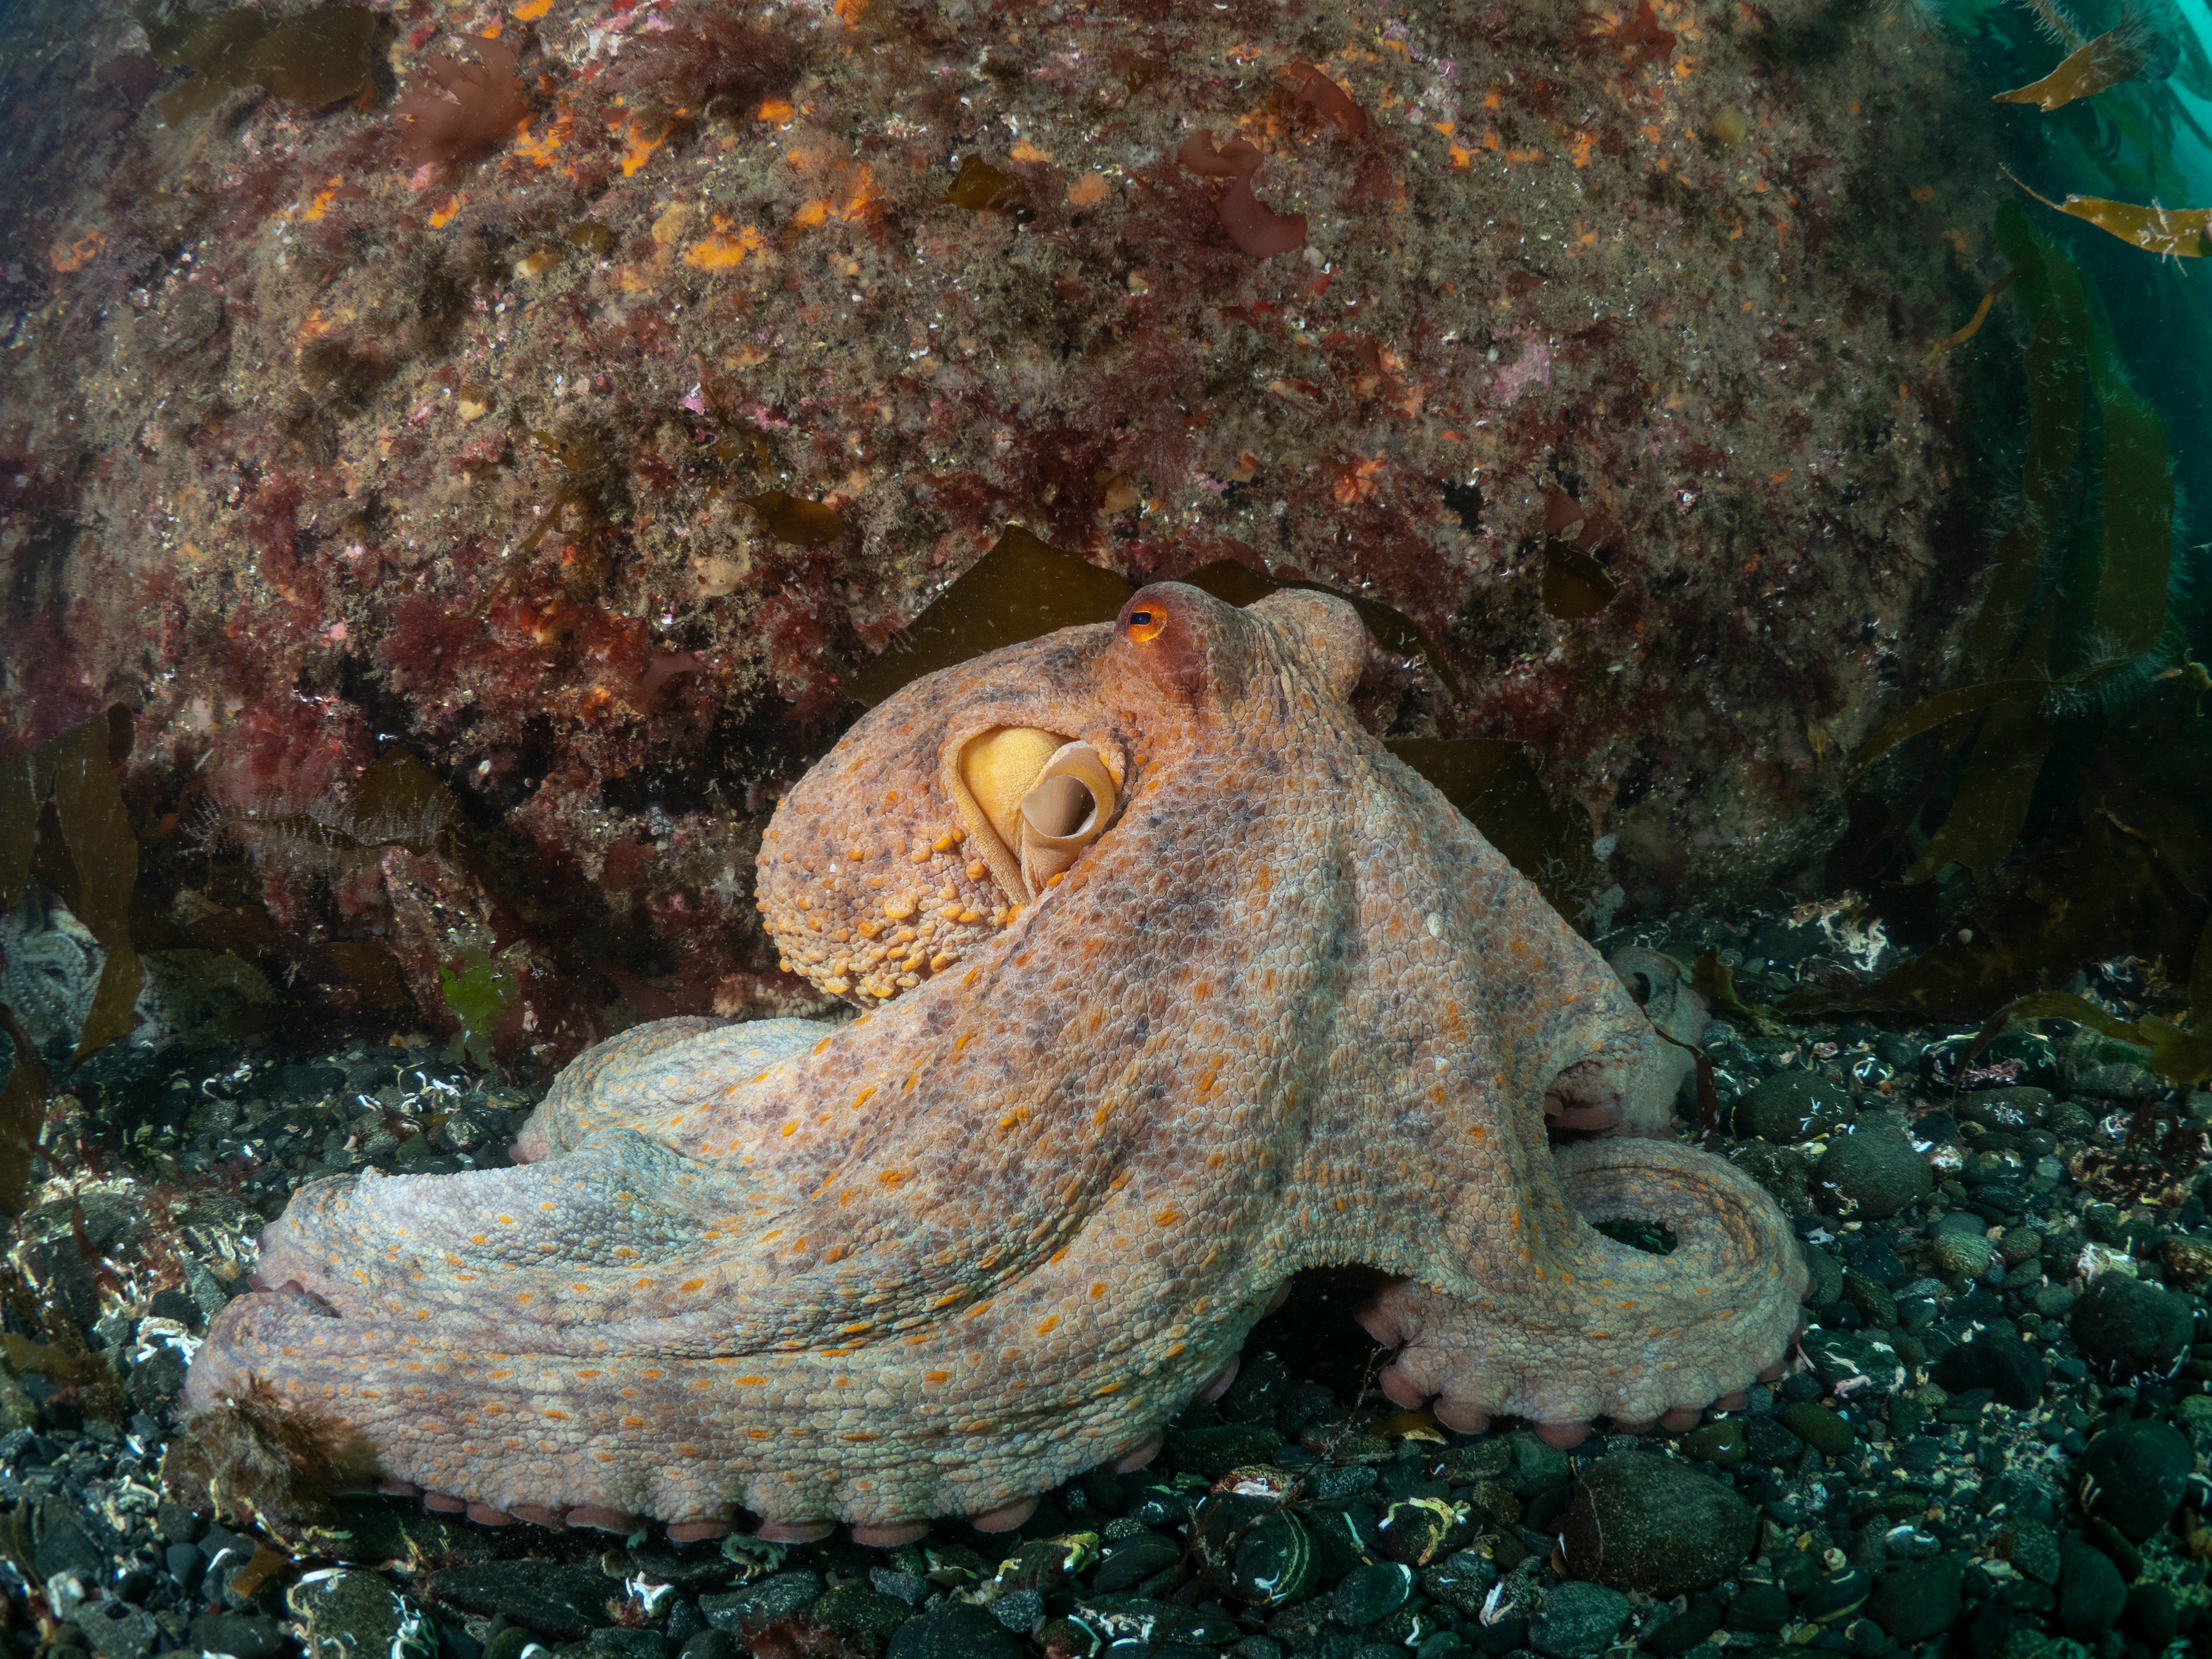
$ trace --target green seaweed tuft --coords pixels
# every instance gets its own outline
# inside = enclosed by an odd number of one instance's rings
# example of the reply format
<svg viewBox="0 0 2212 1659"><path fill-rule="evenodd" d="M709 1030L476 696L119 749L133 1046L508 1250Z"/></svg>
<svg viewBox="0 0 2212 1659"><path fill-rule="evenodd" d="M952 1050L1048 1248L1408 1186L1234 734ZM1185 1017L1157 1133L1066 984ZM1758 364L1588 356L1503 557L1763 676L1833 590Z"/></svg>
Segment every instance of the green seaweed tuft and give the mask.
<svg viewBox="0 0 2212 1659"><path fill-rule="evenodd" d="M480 1069L489 1069L494 1064L492 1037L511 1007L517 994L514 979L479 947L471 947L463 957L463 971L457 976L447 968L440 969L441 996L460 1027L449 1046L447 1058L457 1060L464 1055Z"/></svg>

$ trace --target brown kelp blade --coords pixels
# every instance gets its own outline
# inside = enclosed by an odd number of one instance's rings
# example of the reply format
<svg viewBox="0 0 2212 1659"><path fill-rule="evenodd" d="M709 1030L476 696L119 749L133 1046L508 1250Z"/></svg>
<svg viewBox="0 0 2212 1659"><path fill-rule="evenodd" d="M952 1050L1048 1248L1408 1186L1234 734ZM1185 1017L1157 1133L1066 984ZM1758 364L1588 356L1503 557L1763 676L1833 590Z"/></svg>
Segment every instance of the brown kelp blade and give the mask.
<svg viewBox="0 0 2212 1659"><path fill-rule="evenodd" d="M1352 605L1374 640L1387 651L1402 657L1420 657L1455 701L1463 701L1457 680L1444 659L1422 629L1404 614L1371 597L1342 592L1321 582L1269 577L1237 561L1226 558L1209 562L1191 570L1182 580L1240 608L1267 594L1291 588L1332 593Z"/></svg>
<svg viewBox="0 0 2212 1659"><path fill-rule="evenodd" d="M2134 78L2148 61L2142 43L2142 30L2125 21L2121 26L2096 38L2067 57L2051 74L2033 83L1995 95L1995 101L2034 104L2045 112Z"/></svg>
<svg viewBox="0 0 2212 1659"><path fill-rule="evenodd" d="M2002 706L2039 702L2053 689L2049 683L2038 679L2004 679L1962 687L1929 697L1877 730L1859 749L1847 781L1855 782L1883 754L1899 744L1955 720Z"/></svg>
<svg viewBox="0 0 2212 1659"><path fill-rule="evenodd" d="M872 708L913 679L988 652L1067 627L1113 620L1134 588L1127 580L1015 526L1008 526L994 547L934 600L843 689L847 696ZM1339 595L1352 605L1379 645L1397 655L1422 657L1455 700L1460 687L1443 656L1418 626L1395 609L1361 595ZM1215 560L1189 572L1181 580L1239 608L1270 593L1293 587L1334 592L1323 584L1272 578L1231 560Z"/></svg>
<svg viewBox="0 0 2212 1659"><path fill-rule="evenodd" d="M1007 527L994 545L892 639L887 648L842 687L848 697L872 708L912 680L979 655L1070 626L1113 620L1133 589L1125 579L1048 544L1018 526Z"/></svg>
<svg viewBox="0 0 2212 1659"><path fill-rule="evenodd" d="M2081 219L2140 249L2162 257L2199 258L2212 252L2212 209L2168 210L2154 201L2148 206L2069 194L2063 202L2054 202L2029 188L2007 170L2015 184L2045 206Z"/></svg>
<svg viewBox="0 0 2212 1659"><path fill-rule="evenodd" d="M1503 738L1402 738L1385 740L1392 754L1423 776L1565 915L1572 920L1578 908L1577 893L1586 883L1590 860L1586 825L1577 836L1571 816L1552 806L1524 744Z"/></svg>
<svg viewBox="0 0 2212 1659"><path fill-rule="evenodd" d="M1931 344L1923 361L1931 364L1938 356L1971 340L1979 331L1991 311L1995 301L2014 281L2018 273L2008 270L1986 290L1968 321L1952 334Z"/></svg>

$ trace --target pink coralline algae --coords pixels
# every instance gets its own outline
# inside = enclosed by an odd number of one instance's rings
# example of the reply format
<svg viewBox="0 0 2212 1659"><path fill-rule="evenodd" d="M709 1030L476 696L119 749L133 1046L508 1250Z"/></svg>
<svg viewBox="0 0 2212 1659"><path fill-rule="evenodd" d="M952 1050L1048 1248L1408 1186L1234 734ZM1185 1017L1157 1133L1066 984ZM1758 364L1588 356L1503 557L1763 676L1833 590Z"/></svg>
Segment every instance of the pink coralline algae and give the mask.
<svg viewBox="0 0 2212 1659"><path fill-rule="evenodd" d="M1386 605L1419 627L1459 691L1414 655L1373 661L1354 704L1378 734L1522 743L1589 878L1586 923L1784 878L1815 861L1840 828L1838 755L1935 682L1983 551L1945 528L1978 516L1953 409L1960 354L1925 360L1984 288L1982 122L1939 118L1961 82L1942 40L1791 1L1394 11L1351 3L938 7L856 0L836 7L562 1L382 26L371 90L320 112L239 89L207 113L162 121L163 70L122 0L31 0L5 74L20 151L0 198L12 327L1 368L1 727L20 748L119 702L136 721L127 789L149 850L140 882L174 942L240 951L341 1004L405 997L450 1028L438 985L483 956L524 988L499 1050L545 1065L638 1015L810 1008L752 919L750 859L777 799L854 718L853 679L1012 525L1139 585L1222 560ZM451 799L446 833L349 867L337 898L233 841L195 841L204 811L346 799L392 750L412 755ZM1554 490L1586 515L1569 556L1544 529ZM1826 55L1804 76L1778 42L1817 19Z"/></svg>

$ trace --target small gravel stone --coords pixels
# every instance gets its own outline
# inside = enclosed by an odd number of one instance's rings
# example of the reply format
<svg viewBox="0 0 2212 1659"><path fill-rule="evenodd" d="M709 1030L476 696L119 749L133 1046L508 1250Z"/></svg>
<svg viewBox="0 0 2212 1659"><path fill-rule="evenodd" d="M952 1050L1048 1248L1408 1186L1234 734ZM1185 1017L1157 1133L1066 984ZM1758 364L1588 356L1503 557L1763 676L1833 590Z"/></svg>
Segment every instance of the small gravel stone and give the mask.
<svg viewBox="0 0 2212 1659"><path fill-rule="evenodd" d="M1783 1426L1826 1459L1845 1455L1856 1443L1856 1434L1851 1425L1833 1411L1810 1401L1799 1401L1786 1407L1779 1415Z"/></svg>
<svg viewBox="0 0 2212 1659"><path fill-rule="evenodd" d="M1731 1468L1746 1459L1748 1450L1745 1425L1741 1420L1733 1419L1705 1424L1685 1437L1684 1450L1692 1458L1724 1468Z"/></svg>
<svg viewBox="0 0 2212 1659"><path fill-rule="evenodd" d="M141 1608L118 1600L85 1602L76 1610L71 1620L98 1659L143 1659L154 1651L161 1632L150 1614Z"/></svg>
<svg viewBox="0 0 2212 1659"><path fill-rule="evenodd" d="M2179 1431L2163 1423L2137 1419L2107 1431L2092 1440L2078 1465L2084 1510L2093 1517L2108 1522L2127 1539L2141 1543L2162 1529L2179 1503L2193 1467L2193 1451L2188 1441Z"/></svg>
<svg viewBox="0 0 2212 1659"><path fill-rule="evenodd" d="M1801 1345L1821 1383L1838 1394L1862 1397L1884 1395L1905 1385L1909 1372L1893 1343L1883 1338L1849 1331L1822 1328L1808 1333Z"/></svg>
<svg viewBox="0 0 2212 1659"><path fill-rule="evenodd" d="M194 1618L190 1627L191 1642L203 1652L228 1656L230 1659L266 1659L284 1650L285 1637L275 1620L264 1616L217 1613ZM427 1640L430 1632L418 1609L415 1611L416 1626L410 1634L418 1634L418 1639ZM404 1620L395 1622L396 1635ZM396 1592L388 1599L398 1600Z"/></svg>
<svg viewBox="0 0 2212 1659"><path fill-rule="evenodd" d="M1995 1244L1981 1232L1953 1231L1937 1234L1929 1245L1929 1253L1937 1265L1948 1273L1978 1276L1986 1270L1996 1254Z"/></svg>
<svg viewBox="0 0 2212 1659"><path fill-rule="evenodd" d="M2118 1570L2104 1553L2071 1534L2061 1544L2061 1565L2058 1588L2058 1619L2063 1633L2082 1642L2093 1642L2113 1627L2124 1609L2128 1589Z"/></svg>
<svg viewBox="0 0 2212 1659"><path fill-rule="evenodd" d="M2070 1329L2083 1354L2102 1375L2116 1382L2126 1382L2144 1372L2164 1375L2189 1345L2194 1332L2194 1313L2187 1298L2117 1272L2106 1272L2098 1278L2072 1311Z"/></svg>
<svg viewBox="0 0 2212 1659"><path fill-rule="evenodd" d="M1933 1175L1928 1164L1904 1137L1861 1121L1832 1139L1815 1170L1813 1194L1822 1210L1862 1220L1885 1220L1934 1189Z"/></svg>
<svg viewBox="0 0 2212 1659"><path fill-rule="evenodd" d="M1040 1592L1032 1588L1010 1591L1000 1595L988 1604L988 1610L1004 1627L1018 1635L1025 1634L1037 1624L1043 1615L1043 1598ZM822 1601L827 1602L831 1597L825 1595Z"/></svg>
<svg viewBox="0 0 2212 1659"><path fill-rule="evenodd" d="M1753 1583L1741 1585L1729 1603L1725 1622L1733 1629L1755 1634L1767 1634L1779 1632L1791 1620L1791 1604L1788 1595L1778 1584Z"/></svg>
<svg viewBox="0 0 2212 1659"><path fill-rule="evenodd" d="M811 1604L823 1590L823 1578L811 1570L798 1569L771 1575L744 1589L726 1594L701 1595L699 1607L711 1626L742 1638L776 1620L795 1613Z"/></svg>
<svg viewBox="0 0 2212 1659"><path fill-rule="evenodd" d="M1339 1583L1331 1598L1331 1617L1346 1628L1358 1629L1376 1623L1405 1604L1411 1594L1415 1577L1410 1569L1399 1563L1370 1562L1352 1568Z"/></svg>
<svg viewBox="0 0 2212 1659"><path fill-rule="evenodd" d="M2148 1582L2136 1584L2129 1589L2120 1622L2128 1637L2154 1655L2161 1654L2177 1638L2179 1624L2179 1610L2173 1591L2165 1584Z"/></svg>
<svg viewBox="0 0 2212 1659"><path fill-rule="evenodd" d="M687 1639L680 1650L679 1659L743 1659L743 1651L728 1633L710 1628L696 1633Z"/></svg>
<svg viewBox="0 0 2212 1659"><path fill-rule="evenodd" d="M1848 1121L1851 1115L1850 1098L1844 1090L1816 1074L1802 1071L1784 1071L1764 1079L1735 1103L1731 1121L1735 1135L1757 1138L1776 1144L1798 1144L1827 1133Z"/></svg>
<svg viewBox="0 0 2212 1659"><path fill-rule="evenodd" d="M1029 1644L1008 1631L983 1607L967 1603L945 1603L900 1626L884 1651L884 1659L1029 1659Z"/></svg>
<svg viewBox="0 0 2212 1659"><path fill-rule="evenodd" d="M1848 1568L1814 1584L1803 1597L1799 1611L1806 1620L1819 1623L1831 1623L1849 1618L1865 1604L1874 1585L1870 1574L1856 1568Z"/></svg>
<svg viewBox="0 0 2212 1659"><path fill-rule="evenodd" d="M2061 1561L2058 1540L2049 1526L2034 1519L2018 1520L2009 1529L2010 1538L2008 1557L2016 1570L2027 1577L2045 1585L2055 1585L2059 1577Z"/></svg>
<svg viewBox="0 0 2212 1659"><path fill-rule="evenodd" d="M1420 1578L1423 1591L1470 1618L1479 1617L1485 1597L1499 1579L1497 1567L1491 1559L1474 1550L1462 1550L1423 1571Z"/></svg>
<svg viewBox="0 0 2212 1659"><path fill-rule="evenodd" d="M2015 1409L2031 1409L2042 1401L2044 1380L2041 1358L2024 1344L2005 1337L1985 1334L1977 1340L1960 1346L1941 1358L1931 1373L1934 1382L1954 1395L1979 1389L1989 1389L1996 1402Z"/></svg>
<svg viewBox="0 0 2212 1659"><path fill-rule="evenodd" d="M421 1605L379 1573L351 1569L309 1576L287 1590L285 1607L300 1625L307 1659L356 1659L362 1655L434 1654L435 1633ZM223 1643L229 1627L268 1624L272 1637L276 1634L273 1620L205 1617L193 1621L192 1641L202 1651L232 1654L238 1659L258 1659ZM266 1652L281 1650L281 1638Z"/></svg>
<svg viewBox="0 0 2212 1659"><path fill-rule="evenodd" d="M1631 1611L1626 1596L1594 1583L1570 1581L1556 1587L1547 1595L1529 1624L1529 1644L1535 1651L1553 1659L1593 1659L1608 1647Z"/></svg>
<svg viewBox="0 0 2212 1659"><path fill-rule="evenodd" d="M1886 1572L1867 1601L1866 1611L1899 1645L1911 1645L1939 1635L1949 1627L1960 1611L1964 1569L1955 1556L1944 1553L1896 1566Z"/></svg>
<svg viewBox="0 0 2212 1659"><path fill-rule="evenodd" d="M1559 1525L1560 1542L1570 1573L1610 1587L1666 1597L1711 1585L1729 1576L1748 1556L1757 1534L1757 1512L1732 1486L1686 1464L1650 1453L1631 1451L1602 1457L1586 1468Z"/></svg>
<svg viewBox="0 0 2212 1659"><path fill-rule="evenodd" d="M807 1617L873 1652L913 1615L910 1605L878 1592L872 1585L853 1583L834 1587L808 1606ZM1042 1597L1031 1589L1012 1592L994 1603L991 1609L1007 1626L1025 1633L1043 1616ZM1000 1613L1001 1606L1026 1600L1027 1607ZM1022 1620L1017 1627L1007 1613L1018 1613Z"/></svg>
<svg viewBox="0 0 2212 1659"><path fill-rule="evenodd" d="M1816 1245L1807 1243L1801 1248L1808 1271L1809 1283L1804 1299L1808 1306L1824 1308L1838 1301L1842 1295L1845 1281L1844 1270L1834 1257Z"/></svg>
<svg viewBox="0 0 2212 1659"><path fill-rule="evenodd" d="M1726 1606L1717 1595L1693 1598L1683 1612L1666 1620L1644 1635L1641 1645L1666 1659L1698 1650L1721 1626Z"/></svg>
<svg viewBox="0 0 2212 1659"><path fill-rule="evenodd" d="M2040 1128L2045 1126L2056 1098L2046 1090L2025 1085L1972 1091L1960 1098L1955 1109L1958 1118L1997 1131Z"/></svg>
<svg viewBox="0 0 2212 1659"><path fill-rule="evenodd" d="M1176 1565L1182 1558L1182 1546L1158 1534L1147 1529L1112 1542L1092 1580L1093 1587L1101 1593L1114 1593L1131 1589L1158 1572Z"/></svg>

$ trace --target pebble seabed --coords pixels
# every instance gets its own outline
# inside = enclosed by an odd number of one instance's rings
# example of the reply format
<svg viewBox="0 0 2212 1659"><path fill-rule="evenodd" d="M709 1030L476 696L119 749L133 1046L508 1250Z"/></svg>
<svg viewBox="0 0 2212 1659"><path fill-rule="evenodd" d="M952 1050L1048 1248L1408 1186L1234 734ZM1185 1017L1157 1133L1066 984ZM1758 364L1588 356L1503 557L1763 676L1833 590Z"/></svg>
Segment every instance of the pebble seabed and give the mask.
<svg viewBox="0 0 2212 1659"><path fill-rule="evenodd" d="M1345 1273L1311 1273L1253 1334L1234 1386L1173 1425L1160 1460L1133 1476L1095 1472L1053 1492L1019 1532L987 1536L950 1519L902 1548L781 1547L745 1537L676 1548L661 1535L483 1529L390 1498L344 1501L345 1558L300 1557L171 1502L160 1476L186 1360L210 1315L243 1285L255 1232L303 1179L366 1166L424 1171L500 1162L532 1099L403 1036L301 1059L262 1050L141 1076L129 1129L89 1093L64 1097L50 1120L35 1206L17 1227L0 1436L0 1499L12 1514L0 1559L10 1639L22 1653L426 1659L734 1659L735 1655L1336 1656L1760 1656L1802 1648L1875 1658L2136 1656L2209 1646L2203 1451L2212 1445L2212 1342L2197 1345L2212 1245L2189 1127L2212 1098L2166 1095L2165 1164L2128 1141L2146 1073L2072 1065L2034 1038L2004 1037L1960 1078L1962 1036L1741 1019L1705 1039L1729 1127L1715 1142L1784 1199L1814 1267L1807 1332L1787 1377L1681 1437L1596 1436L1564 1453L1507 1421L1481 1437L1456 1436L1366 1387L1384 1358L1348 1316L1364 1285Z"/></svg>

